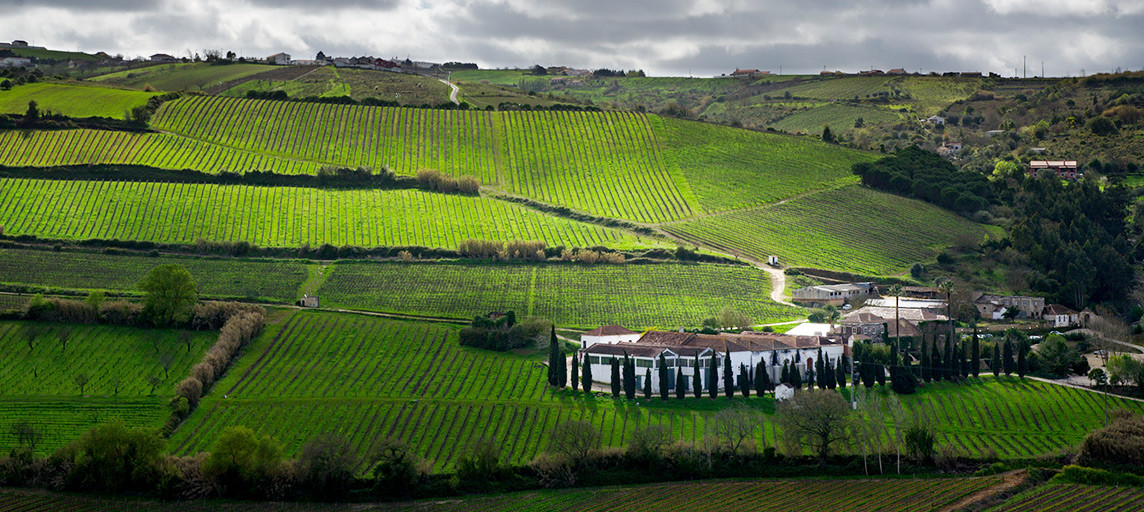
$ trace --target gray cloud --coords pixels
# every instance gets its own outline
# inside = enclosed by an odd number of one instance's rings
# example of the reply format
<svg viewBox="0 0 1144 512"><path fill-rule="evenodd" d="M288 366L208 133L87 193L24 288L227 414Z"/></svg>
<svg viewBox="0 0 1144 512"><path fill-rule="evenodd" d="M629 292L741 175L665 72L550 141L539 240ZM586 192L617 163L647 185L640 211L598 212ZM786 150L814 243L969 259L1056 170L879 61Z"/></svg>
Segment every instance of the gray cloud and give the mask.
<svg viewBox="0 0 1144 512"><path fill-rule="evenodd" d="M310 57L319 50L338 55L410 56L415 59L475 61L486 67L564 64L577 67L642 68L653 74L717 75L741 66L793 73L814 73L824 68L846 70L904 67L910 70L976 70L1011 74L1024 55L1056 76L1144 66L1144 5L1137 0L773 0L765 2L749 0L328 0L317 4L308 0L163 0L155 3L139 0L0 0L0 33L55 48L141 55L208 48L231 49L256 57L280 51Z"/></svg>

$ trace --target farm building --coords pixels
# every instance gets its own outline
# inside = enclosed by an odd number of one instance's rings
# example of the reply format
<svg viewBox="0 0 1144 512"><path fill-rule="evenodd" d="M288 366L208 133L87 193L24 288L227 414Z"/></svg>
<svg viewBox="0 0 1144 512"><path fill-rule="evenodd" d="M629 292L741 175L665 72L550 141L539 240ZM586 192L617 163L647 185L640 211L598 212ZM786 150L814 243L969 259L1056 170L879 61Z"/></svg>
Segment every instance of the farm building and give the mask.
<svg viewBox="0 0 1144 512"><path fill-rule="evenodd" d="M0 68L19 67L27 67L32 65L32 60L28 58L18 57L6 57L1 59L0 60Z"/></svg>
<svg viewBox="0 0 1144 512"><path fill-rule="evenodd" d="M903 68L894 68L889 70L886 74L891 75L904 75L908 74L906 70Z"/></svg>
<svg viewBox="0 0 1144 512"><path fill-rule="evenodd" d="M793 302L804 305L831 305L840 306L845 303L878 294L875 285L871 282L811 286L793 290L792 295Z"/></svg>
<svg viewBox="0 0 1144 512"><path fill-rule="evenodd" d="M1066 327L1078 324L1080 319L1080 313L1065 306L1058 304L1050 304L1043 309L1042 318L1049 323L1052 327L1057 328Z"/></svg>
<svg viewBox="0 0 1144 512"><path fill-rule="evenodd" d="M675 390L675 377L677 370L681 370L689 386L697 368L704 373L700 374L705 389L711 389L707 371L714 359L718 364L720 379L714 384L719 389L723 389L722 377L724 357L731 356L731 366L737 375L743 365L753 371L758 363L766 362L772 382L778 382L784 363L797 362L802 373L813 367L819 348L832 363L849 352L848 345L840 336L795 336L783 334L753 333L725 333L714 335L681 332L649 331L633 342L611 343L596 343L579 351L586 365L591 363L594 382L611 384L611 362L613 358L623 359L625 355L634 359L636 366L637 387L642 388L647 371L651 370L652 388L659 389L659 359L662 354L667 368L669 389Z"/></svg>
<svg viewBox="0 0 1144 512"><path fill-rule="evenodd" d="M958 142L947 141L942 143L940 147L937 148L937 153L942 156L949 157L957 155L962 150L962 143Z"/></svg>
<svg viewBox="0 0 1144 512"><path fill-rule="evenodd" d="M318 296L310 296L307 294L302 297L297 304L303 307L314 308L320 308L320 302Z"/></svg>
<svg viewBox="0 0 1144 512"><path fill-rule="evenodd" d="M984 294L974 302L982 318L1000 320L1007 310L1013 308L1018 309L1017 318L1040 318L1045 308L1045 299L1040 297L1016 296L1003 296Z"/></svg>
<svg viewBox="0 0 1144 512"><path fill-rule="evenodd" d="M757 69L737 69L733 72L731 74L732 77L747 77L762 76L769 75L771 71L761 71Z"/></svg>
<svg viewBox="0 0 1144 512"><path fill-rule="evenodd" d="M291 60L291 55L284 53L277 53L267 57L266 59L268 63L276 64L281 65L286 65L290 64Z"/></svg>
<svg viewBox="0 0 1144 512"><path fill-rule="evenodd" d="M586 349L597 343L602 343L611 344L635 342L641 337L641 333L627 329L621 326L615 325L610 325L597 328L582 334L581 339L582 348Z"/></svg>
<svg viewBox="0 0 1144 512"><path fill-rule="evenodd" d="M152 62L165 63L174 62L178 60L175 57L168 54L158 53L150 56L149 60Z"/></svg>
<svg viewBox="0 0 1144 512"><path fill-rule="evenodd" d="M936 125L944 125L947 120L943 117L934 115L927 118L919 120L922 122L928 123Z"/></svg>
<svg viewBox="0 0 1144 512"><path fill-rule="evenodd" d="M1035 160L1030 162L1028 174L1031 176L1037 176L1045 172L1053 172L1061 179L1075 181L1083 177L1083 172L1079 171L1078 165L1077 161L1051 161Z"/></svg>
<svg viewBox="0 0 1144 512"><path fill-rule="evenodd" d="M853 336L867 336L874 342L884 342L887 337L892 338L900 337L909 338L921 336L921 324L928 322L947 322L949 317L923 309L898 308L895 312L895 307L872 307L868 306L843 316L839 323L837 334L849 339Z"/></svg>

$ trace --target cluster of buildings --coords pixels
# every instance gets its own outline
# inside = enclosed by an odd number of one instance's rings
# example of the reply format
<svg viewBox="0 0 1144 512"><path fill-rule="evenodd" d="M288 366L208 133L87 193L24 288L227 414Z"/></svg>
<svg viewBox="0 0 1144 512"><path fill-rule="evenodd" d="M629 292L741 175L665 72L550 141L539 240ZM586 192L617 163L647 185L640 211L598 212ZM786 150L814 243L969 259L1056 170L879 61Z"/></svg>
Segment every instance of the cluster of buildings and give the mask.
<svg viewBox="0 0 1144 512"><path fill-rule="evenodd" d="M269 64L303 66L321 66L332 65L336 67L353 68L390 71L396 72L431 69L442 64L430 62L392 59L386 59L371 57L334 57L330 58L320 53L314 60L304 60L294 59L289 53L279 52L266 57L263 61ZM156 63L171 63L180 61L177 57L162 53L150 55L149 60Z"/></svg>
<svg viewBox="0 0 1144 512"><path fill-rule="evenodd" d="M0 58L0 68L25 67L29 67L33 65L31 58L12 56ZM0 42L0 50L7 49L7 50L18 49L46 49L43 47L29 45L26 41L20 40L15 40L10 43L6 43Z"/></svg>
<svg viewBox="0 0 1144 512"><path fill-rule="evenodd" d="M579 352L584 365L590 365L594 382L611 384L611 360L628 357L634 360L637 388L643 388L649 369L652 389L659 389L661 356L667 370L668 389L675 390L677 373L682 373L688 390L695 374L699 372L704 389L723 389L723 359L729 356L736 376L744 366L753 372L760 362L764 363L772 382L779 382L784 364L793 365L803 376L813 369L820 350L823 357L836 364L844 354L849 356L849 345L843 336L807 336L753 332L708 334L668 331L637 332L613 324L585 332L581 337L582 347ZM708 370L712 364L718 364L719 377L715 383L710 382Z"/></svg>

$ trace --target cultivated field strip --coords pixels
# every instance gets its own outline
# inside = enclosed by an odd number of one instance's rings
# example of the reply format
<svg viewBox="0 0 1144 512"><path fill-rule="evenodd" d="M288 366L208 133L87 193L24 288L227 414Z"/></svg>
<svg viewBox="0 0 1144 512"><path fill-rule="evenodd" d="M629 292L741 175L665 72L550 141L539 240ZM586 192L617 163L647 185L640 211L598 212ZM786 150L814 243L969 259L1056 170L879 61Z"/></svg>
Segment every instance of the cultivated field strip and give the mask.
<svg viewBox="0 0 1144 512"><path fill-rule="evenodd" d="M88 164L108 164L141 165L169 169L189 169L212 173L225 171L242 172L257 170L289 174L316 174L320 164L276 157L232 148L175 135L159 133L135 133L101 130L76 129L52 131L0 131L0 165L19 167L43 167Z"/></svg>
<svg viewBox="0 0 1144 512"><path fill-rule="evenodd" d="M35 250L0 249L0 283L21 285L53 289L126 291L139 292L138 285L151 269L161 264L175 263L188 269L197 285L200 296L219 298L259 298L281 302L291 302L297 297L299 289L307 276L306 263L281 260L239 260L227 258L156 257L131 255L113 255L91 252L51 252Z"/></svg>
<svg viewBox="0 0 1144 512"><path fill-rule="evenodd" d="M543 214L520 206L487 198L429 193L416 190L331 190L308 188L202 184L0 179L0 223L8 234L29 234L47 238L140 240L167 243L192 243L199 239L214 241L244 241L264 247L298 247L302 245L419 246L455 248L465 239L514 240L543 240L550 245L631 247L641 245L633 235L617 230Z"/></svg>
<svg viewBox="0 0 1144 512"><path fill-rule="evenodd" d="M903 273L915 262L932 260L941 250L964 239L976 244L986 236L987 228L933 205L880 192L855 185L806 195L780 204L704 217L695 220L663 225L664 230L688 241L710 245L724 251L763 260L769 255L777 255L784 264L880 275Z"/></svg>
<svg viewBox="0 0 1144 512"><path fill-rule="evenodd" d="M818 479L679 482L637 486L535 491L408 503L363 503L345 504L293 502L287 503L245 502L174 501L168 502L9 490L0 491L0 511L38 511L109 512L135 510L150 510L166 512L257 512L275 510L307 512L402 512L561 511L594 512L630 510L667 511L714 509L747 512L781 510L826 510L844 512L901 512L942 509L976 492L986 490L1001 483L997 477L883 480L822 480Z"/></svg>
<svg viewBox="0 0 1144 512"><path fill-rule="evenodd" d="M717 315L724 306L736 308L762 324L798 318L798 310L769 301L770 281L765 272L751 267L707 264L642 264L585 266L577 264L472 265L468 264L346 262L335 265L319 292L327 305L373 309L377 311L470 319L474 316L492 311L514 310L519 314L549 318L562 327L594 328L602 325L621 324L633 329L654 327L671 328L694 325L702 319Z"/></svg>
<svg viewBox="0 0 1144 512"><path fill-rule="evenodd" d="M102 396L82 397L75 396L65 397L40 396L33 398L11 398L0 395L0 423L4 428L0 429L0 447L8 448L17 445L9 427L18 421L27 421L42 431L44 438L36 447L39 454L46 455L78 439L94 425L120 419L129 427L161 428L170 415L170 392L176 382L165 382L162 388L156 390L157 396L106 397Z"/></svg>
<svg viewBox="0 0 1144 512"><path fill-rule="evenodd" d="M1020 495L993 510L999 512L1065 512L1079 510L1123 511L1127 512L1140 510L1144 503L1144 488L1096 486L1064 483L1050 483L1031 492Z"/></svg>
<svg viewBox="0 0 1144 512"><path fill-rule="evenodd" d="M125 118L125 113L136 107L146 105L148 99L159 93L117 89L97 86L39 82L19 85L8 90L0 90L0 113L22 114L26 113L29 101L35 101L40 112L58 114L71 117L105 117L119 119Z"/></svg>
<svg viewBox="0 0 1144 512"><path fill-rule="evenodd" d="M693 207L687 203L658 153L660 148L646 115L630 113L545 112L488 112L300 103L196 96L166 103L156 116L153 124L162 130L244 151L321 164L352 166L388 167L406 175L427 168L455 175L474 175L486 184L499 184L505 191L603 216L650 222L689 217Z"/></svg>

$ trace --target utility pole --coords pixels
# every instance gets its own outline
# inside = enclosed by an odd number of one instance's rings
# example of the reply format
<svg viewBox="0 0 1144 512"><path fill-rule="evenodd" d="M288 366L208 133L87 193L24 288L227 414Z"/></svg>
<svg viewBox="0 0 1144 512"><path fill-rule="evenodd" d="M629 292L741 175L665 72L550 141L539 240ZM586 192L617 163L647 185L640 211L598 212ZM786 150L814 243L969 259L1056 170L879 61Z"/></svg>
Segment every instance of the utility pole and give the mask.
<svg viewBox="0 0 1144 512"><path fill-rule="evenodd" d="M1023 68L1022 66L1023 74L1023 78L1027 78L1027 56L1023 56Z"/></svg>
<svg viewBox="0 0 1144 512"><path fill-rule="evenodd" d="M856 395L858 387L858 383L855 378L854 368L855 360L852 342L850 342L849 345L851 349L850 360L850 371L852 380L852 384L850 389L852 410L856 410L857 406Z"/></svg>

